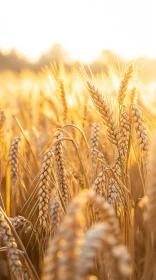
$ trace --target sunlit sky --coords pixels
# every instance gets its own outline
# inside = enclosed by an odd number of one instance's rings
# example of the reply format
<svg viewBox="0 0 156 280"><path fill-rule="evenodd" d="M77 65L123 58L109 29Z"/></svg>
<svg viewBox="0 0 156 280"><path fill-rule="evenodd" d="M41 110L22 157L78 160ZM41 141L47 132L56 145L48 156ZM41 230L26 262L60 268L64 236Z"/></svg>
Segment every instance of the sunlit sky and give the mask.
<svg viewBox="0 0 156 280"><path fill-rule="evenodd" d="M133 58L139 55L146 55L150 57L156 57L156 0L79 0L0 0L0 48L7 51L11 48L15 48L19 51L27 56L31 59L36 59L42 52L47 51L55 43L60 43L72 57L87 61L94 59L101 49L110 49L127 58Z"/></svg>

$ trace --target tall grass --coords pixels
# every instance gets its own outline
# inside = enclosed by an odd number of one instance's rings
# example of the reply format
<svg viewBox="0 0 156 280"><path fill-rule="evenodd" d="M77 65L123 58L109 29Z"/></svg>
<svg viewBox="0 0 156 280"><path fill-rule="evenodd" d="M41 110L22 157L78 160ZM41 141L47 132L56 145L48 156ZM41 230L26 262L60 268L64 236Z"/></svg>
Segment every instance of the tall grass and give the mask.
<svg viewBox="0 0 156 280"><path fill-rule="evenodd" d="M83 67L76 70L67 70L61 65L53 65L36 74L27 72L17 75L10 73L4 73L0 75L1 86L0 91L1 102L0 113L0 279L84 280L90 279L109 280L156 280L156 233L155 226L156 204L155 196L156 178L155 151L156 111L147 94L145 105L145 86L137 86L134 76L135 67L130 63L120 81L118 74L110 74L104 76L99 74L93 76L90 70ZM113 88L114 79L115 75L119 85Z"/></svg>

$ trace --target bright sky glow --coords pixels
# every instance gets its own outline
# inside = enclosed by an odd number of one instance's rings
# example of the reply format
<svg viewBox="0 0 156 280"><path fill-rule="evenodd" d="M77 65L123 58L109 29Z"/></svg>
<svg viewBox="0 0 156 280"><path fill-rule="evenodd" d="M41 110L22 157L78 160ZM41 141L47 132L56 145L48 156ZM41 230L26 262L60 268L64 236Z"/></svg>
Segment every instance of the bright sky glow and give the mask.
<svg viewBox="0 0 156 280"><path fill-rule="evenodd" d="M102 48L106 49L110 49L128 58L133 58L139 55L146 55L150 57L156 57L156 37L155 33L156 25L156 0L63 0L0 0L0 48L7 50L11 48L15 48L32 59L36 59L42 52L47 51L53 43L61 43L62 45L72 57L87 61L95 58L97 54Z"/></svg>

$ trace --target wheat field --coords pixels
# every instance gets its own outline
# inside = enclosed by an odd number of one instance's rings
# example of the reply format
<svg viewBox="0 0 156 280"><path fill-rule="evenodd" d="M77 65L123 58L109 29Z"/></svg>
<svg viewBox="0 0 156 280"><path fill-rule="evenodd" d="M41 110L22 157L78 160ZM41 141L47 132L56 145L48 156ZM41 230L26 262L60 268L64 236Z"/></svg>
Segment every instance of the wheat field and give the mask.
<svg viewBox="0 0 156 280"><path fill-rule="evenodd" d="M156 160L156 130L155 89L146 87L137 77L137 71L134 63L126 64L120 72L110 71L93 74L89 67L80 66L76 69L66 69L65 65L52 63L37 74L26 70L17 74L6 71L0 74L0 95L1 99L0 108L0 279L51 280L156 280L156 274Z"/></svg>

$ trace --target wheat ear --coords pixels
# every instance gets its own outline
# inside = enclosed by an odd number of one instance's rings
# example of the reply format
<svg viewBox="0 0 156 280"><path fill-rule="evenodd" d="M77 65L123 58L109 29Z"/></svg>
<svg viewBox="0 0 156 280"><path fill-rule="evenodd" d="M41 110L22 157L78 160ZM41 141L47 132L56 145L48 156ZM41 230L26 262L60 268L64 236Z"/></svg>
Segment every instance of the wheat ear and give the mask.
<svg viewBox="0 0 156 280"><path fill-rule="evenodd" d="M3 213L0 210L0 230L1 236L5 245L7 249L7 255L8 261L11 271L16 279L22 279L23 275L23 267L21 262L20 259L18 251L16 242L13 236L10 228L4 217Z"/></svg>
<svg viewBox="0 0 156 280"><path fill-rule="evenodd" d="M110 107L108 103L104 98L99 90L95 88L95 87L91 82L87 82L88 91L89 91L91 98L95 106L98 110L104 122L107 127L108 137L111 142L116 145L119 146L120 133L116 123L115 120L114 116L110 109Z"/></svg>

